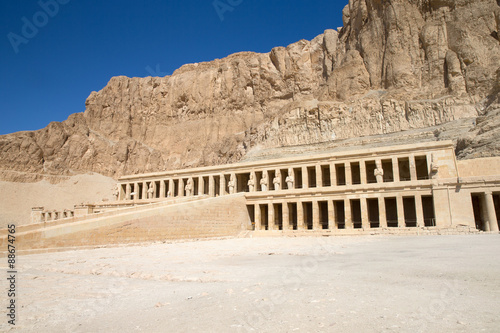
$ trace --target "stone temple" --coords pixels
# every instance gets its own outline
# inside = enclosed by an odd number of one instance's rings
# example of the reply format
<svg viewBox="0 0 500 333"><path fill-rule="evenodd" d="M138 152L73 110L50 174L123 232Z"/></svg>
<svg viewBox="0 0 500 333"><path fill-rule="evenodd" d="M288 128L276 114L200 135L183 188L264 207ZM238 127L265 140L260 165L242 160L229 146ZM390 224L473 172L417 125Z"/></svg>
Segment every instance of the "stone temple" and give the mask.
<svg viewBox="0 0 500 333"><path fill-rule="evenodd" d="M233 164L127 176L119 178L115 193L116 201L75 205L74 209L61 212L45 211L43 207L33 207L32 212L32 223L17 229L24 247L28 251L79 246L92 246L178 239L234 236L384 234L448 234L499 231L500 203L500 158L483 158L457 161L452 141L442 141L358 149L336 149L324 153L238 163ZM0 241L7 242L5 232Z"/></svg>

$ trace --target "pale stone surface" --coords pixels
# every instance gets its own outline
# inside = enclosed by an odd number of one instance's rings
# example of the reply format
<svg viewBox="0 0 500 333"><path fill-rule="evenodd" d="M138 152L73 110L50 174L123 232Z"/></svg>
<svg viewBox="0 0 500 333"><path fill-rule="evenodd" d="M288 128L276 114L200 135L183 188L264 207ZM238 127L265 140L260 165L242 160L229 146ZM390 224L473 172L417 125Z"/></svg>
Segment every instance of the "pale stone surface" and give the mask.
<svg viewBox="0 0 500 333"><path fill-rule="evenodd" d="M484 254L500 252L500 235L469 235L465 236L396 237L264 238L221 240L96 249L32 255L19 257L20 294L17 299L19 320L13 332L127 332L131 331L158 332L170 331L177 332L384 332L496 332L500 324L498 314L500 310L497 293L500 282L500 261L493 255ZM0 331L9 331L5 320L0 323ZM5 291L7 279L1 279L0 285Z"/></svg>
<svg viewBox="0 0 500 333"><path fill-rule="evenodd" d="M65 177L53 185L47 180L31 183L24 183L0 181L0 212L0 229L5 227L9 224L15 223L17 225L29 224L31 220L30 216L31 208L37 206L42 206L46 209L62 211L65 209L72 209L74 205L87 202L96 202L113 199L113 190L116 185L116 181L111 178L96 174L86 174L69 177Z"/></svg>
<svg viewBox="0 0 500 333"><path fill-rule="evenodd" d="M103 90L91 93L87 100L85 112L72 115L62 123L52 123L40 131L15 133L0 137L0 177L5 180L22 181L38 180L45 175L57 175L93 171L110 176L235 162L254 150L294 145L301 145L362 136L388 133L443 124L457 119L481 116L482 125L464 138L458 138L460 158L499 155L497 126L484 126L488 122L498 123L498 106L491 106L498 92L498 78L500 58L500 44L495 35L498 29L498 3L493 0L429 1L411 0L375 1L351 0L343 11L344 27L338 31L328 30L311 41L302 40L285 47L276 47L266 54L243 52L209 62L184 65L170 76L139 78L113 77Z"/></svg>

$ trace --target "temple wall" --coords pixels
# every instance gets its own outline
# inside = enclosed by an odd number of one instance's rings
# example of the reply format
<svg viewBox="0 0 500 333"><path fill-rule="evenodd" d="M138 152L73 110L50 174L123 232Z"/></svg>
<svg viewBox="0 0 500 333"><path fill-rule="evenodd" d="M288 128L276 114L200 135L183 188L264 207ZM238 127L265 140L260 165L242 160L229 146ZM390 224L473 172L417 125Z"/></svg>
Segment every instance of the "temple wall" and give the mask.
<svg viewBox="0 0 500 333"><path fill-rule="evenodd" d="M482 158L458 161L458 169L461 177L484 176L500 175L500 157L491 157L487 158Z"/></svg>
<svg viewBox="0 0 500 333"><path fill-rule="evenodd" d="M215 198L208 198L196 201L150 208L143 206L138 210L80 221L71 223L67 223L46 228L41 227L32 231L16 233L16 246L19 251L38 249L63 248L85 246L94 246L110 244L121 244L168 240L234 236L249 228L248 214L243 193L230 196ZM0 240L0 246L6 248L6 237L2 236Z"/></svg>

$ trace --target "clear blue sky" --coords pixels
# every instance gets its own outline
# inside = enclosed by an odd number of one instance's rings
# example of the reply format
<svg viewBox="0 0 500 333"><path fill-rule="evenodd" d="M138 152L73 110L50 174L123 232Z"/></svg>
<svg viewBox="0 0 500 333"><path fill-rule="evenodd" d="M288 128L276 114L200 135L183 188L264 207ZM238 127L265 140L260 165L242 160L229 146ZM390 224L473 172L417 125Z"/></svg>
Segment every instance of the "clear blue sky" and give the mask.
<svg viewBox="0 0 500 333"><path fill-rule="evenodd" d="M112 76L146 77L156 73L160 76L169 75L183 64L211 60L241 51L269 52L274 46L285 46L301 39L311 39L329 28L336 28L342 25L341 12L347 1L315 0L218 0L219 12L215 9L213 0L151 0L147 1L131 0L0 0L0 7L0 134L44 128L50 121L64 121L70 114L85 111L85 101L90 92L102 89Z"/></svg>

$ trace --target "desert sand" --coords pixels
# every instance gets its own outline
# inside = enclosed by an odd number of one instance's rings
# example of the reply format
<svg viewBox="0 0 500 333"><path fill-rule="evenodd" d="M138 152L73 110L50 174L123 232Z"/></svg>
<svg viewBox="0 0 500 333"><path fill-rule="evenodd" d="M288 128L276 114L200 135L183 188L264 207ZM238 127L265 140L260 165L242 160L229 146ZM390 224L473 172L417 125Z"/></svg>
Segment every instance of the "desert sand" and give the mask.
<svg viewBox="0 0 500 333"><path fill-rule="evenodd" d="M74 205L86 202L98 202L104 200L113 200L112 194L116 181L111 178L95 174L84 174L67 177L60 177L62 180L55 184L45 180L33 183L25 183L0 181L0 213L0 228L5 228L9 224L23 225L31 223L31 208L37 206L43 206L47 210L56 210L73 209Z"/></svg>
<svg viewBox="0 0 500 333"><path fill-rule="evenodd" d="M15 329L2 320L0 331L39 332L495 332L500 326L500 263L496 255L500 250L500 235L482 235L460 236L383 236L275 238L244 238L138 245L18 256L18 319ZM2 268L6 268L6 258L0 258ZM1 279L4 291L5 279Z"/></svg>

